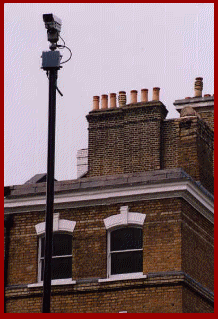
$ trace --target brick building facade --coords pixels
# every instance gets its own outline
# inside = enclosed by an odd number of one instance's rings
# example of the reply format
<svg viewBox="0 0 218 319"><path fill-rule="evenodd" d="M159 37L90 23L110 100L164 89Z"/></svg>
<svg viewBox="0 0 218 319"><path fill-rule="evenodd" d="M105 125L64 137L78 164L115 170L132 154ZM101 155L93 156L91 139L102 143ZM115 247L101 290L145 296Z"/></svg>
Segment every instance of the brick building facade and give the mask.
<svg viewBox="0 0 218 319"><path fill-rule="evenodd" d="M213 134L213 116L214 96L202 96L202 78L197 78L195 84L195 97L182 100L176 100L174 104L181 117L176 119L165 119L168 112L163 103L159 101L159 88L154 88L152 101L148 101L148 93L146 89L141 90L141 101L137 102L137 91L131 91L131 101L127 105L125 92L119 92L119 106L117 106L115 93L110 94L110 107L106 95L102 95L100 109L98 96L93 99L93 110L86 116L89 124L88 157L87 171L75 180L55 181L54 246L52 264L53 272L51 306L51 312L62 313L213 313ZM42 303L45 220L45 195L46 187L45 176L38 175L23 185L5 187L5 218L12 216L14 222L6 224L6 233L5 249L8 254L7 283L5 288L6 302L6 313L22 313L41 312Z"/></svg>

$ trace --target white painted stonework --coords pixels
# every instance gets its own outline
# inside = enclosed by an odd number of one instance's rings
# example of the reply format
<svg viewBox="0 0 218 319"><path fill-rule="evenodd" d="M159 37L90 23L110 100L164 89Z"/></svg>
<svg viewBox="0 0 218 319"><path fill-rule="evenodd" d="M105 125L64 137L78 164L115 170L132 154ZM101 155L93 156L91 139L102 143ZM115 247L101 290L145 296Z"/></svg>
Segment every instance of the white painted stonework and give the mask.
<svg viewBox="0 0 218 319"><path fill-rule="evenodd" d="M144 223L146 216L146 214L143 214L135 212L129 212L129 210L128 206L122 206L120 209L120 214L114 215L111 216L105 219L104 220L105 227L107 230L115 227L129 225L137 225L142 226Z"/></svg>
<svg viewBox="0 0 218 319"><path fill-rule="evenodd" d="M61 279L51 280L51 284L52 286L59 285L72 285L76 284L76 281L71 279L71 278L69 279ZM31 288L42 287L43 285L43 281L40 281L40 282L26 285L29 287L27 288Z"/></svg>
<svg viewBox="0 0 218 319"><path fill-rule="evenodd" d="M116 281L127 280L139 279L143 279L147 278L147 275L143 275L143 273L128 273L130 274L125 274L113 275L108 278L98 279L99 284L100 283Z"/></svg>
<svg viewBox="0 0 218 319"><path fill-rule="evenodd" d="M175 198L179 197L184 199L210 221L213 222L214 214L214 205L213 200L206 195L198 186L189 181L180 181L178 182L162 183L155 185L138 185L134 186L130 185L126 185L122 187L115 187L112 189L102 189L82 190L75 193L71 192L67 194L59 194L55 195L54 202L55 208L61 209L92 206L95 205L108 205L117 203L147 200L170 198ZM39 195L26 198L12 199L5 199L4 209L6 214L9 213L15 213L39 211L45 211L46 205L46 200L45 195Z"/></svg>
<svg viewBox="0 0 218 319"><path fill-rule="evenodd" d="M53 219L53 231L64 231L68 232L73 233L76 223L75 221L63 220L65 219L59 219L59 213L55 213ZM36 231L37 235L41 235L45 233L45 222L43 222L36 225L35 226Z"/></svg>

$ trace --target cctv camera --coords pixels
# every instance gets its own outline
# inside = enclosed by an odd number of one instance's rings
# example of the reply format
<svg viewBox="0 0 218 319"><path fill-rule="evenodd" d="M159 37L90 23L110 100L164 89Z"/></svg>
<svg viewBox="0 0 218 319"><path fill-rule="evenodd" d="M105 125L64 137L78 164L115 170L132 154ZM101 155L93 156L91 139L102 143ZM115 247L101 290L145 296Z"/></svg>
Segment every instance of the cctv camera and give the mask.
<svg viewBox="0 0 218 319"><path fill-rule="evenodd" d="M50 30L54 29L59 32L61 31L61 27L62 23L61 19L60 19L54 15L52 14L43 14L43 20L45 24L46 29Z"/></svg>
<svg viewBox="0 0 218 319"><path fill-rule="evenodd" d="M52 14L43 14L43 20L45 24L45 28L47 29L48 41L52 43L57 43L59 39L59 34L61 30L62 21L59 18Z"/></svg>

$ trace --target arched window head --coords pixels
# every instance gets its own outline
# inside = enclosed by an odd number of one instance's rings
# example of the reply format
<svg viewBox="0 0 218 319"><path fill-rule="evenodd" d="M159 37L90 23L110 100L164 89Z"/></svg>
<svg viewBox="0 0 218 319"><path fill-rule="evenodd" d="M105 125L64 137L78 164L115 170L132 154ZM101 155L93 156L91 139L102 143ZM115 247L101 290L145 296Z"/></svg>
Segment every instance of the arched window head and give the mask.
<svg viewBox="0 0 218 319"><path fill-rule="evenodd" d="M73 233L76 223L77 222L63 219L59 219L59 213L55 213L53 217L53 231L61 231L71 233ZM35 226L36 231L37 235L41 235L45 234L45 222L43 222L36 225Z"/></svg>
<svg viewBox="0 0 218 319"><path fill-rule="evenodd" d="M146 216L146 214L143 214L135 212L129 212L129 210L128 206L122 206L120 209L120 214L114 215L104 219L105 228L108 230L110 230L117 227L131 225L140 226L142 227L144 223Z"/></svg>

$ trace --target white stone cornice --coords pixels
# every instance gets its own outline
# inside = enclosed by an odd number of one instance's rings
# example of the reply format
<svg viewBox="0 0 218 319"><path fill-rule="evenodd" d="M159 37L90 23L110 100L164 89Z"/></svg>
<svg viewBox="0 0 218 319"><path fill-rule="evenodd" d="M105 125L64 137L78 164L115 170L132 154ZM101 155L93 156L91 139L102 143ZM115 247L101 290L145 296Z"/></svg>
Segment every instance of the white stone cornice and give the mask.
<svg viewBox="0 0 218 319"><path fill-rule="evenodd" d="M212 106L210 107L214 107L214 101L202 101L198 102L190 102L178 104L174 104L176 105L176 109L179 110L180 110L187 106L190 106L194 108L200 108L207 107L205 108Z"/></svg>
<svg viewBox="0 0 218 319"><path fill-rule="evenodd" d="M65 194L55 194L54 203L55 209L60 209L78 207L84 207L96 205L108 205L110 204L126 202L142 200L147 200L179 197L186 200L196 209L207 218L213 222L214 205L213 200L199 187L190 180L183 180L183 181L152 184L138 184L136 185L128 184L120 186L115 186L112 188L103 188L99 189L95 188L91 188L86 190L79 190ZM46 203L46 197L40 195L32 197L16 199L5 199L5 206L4 204L5 213L14 213L38 211L45 211Z"/></svg>

